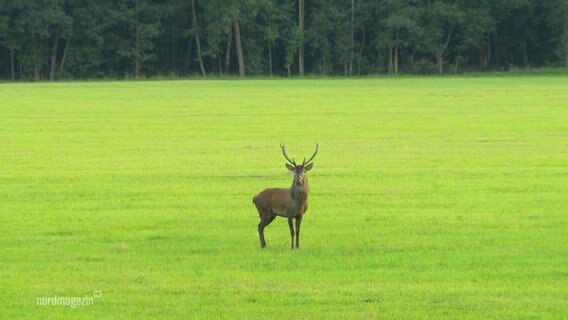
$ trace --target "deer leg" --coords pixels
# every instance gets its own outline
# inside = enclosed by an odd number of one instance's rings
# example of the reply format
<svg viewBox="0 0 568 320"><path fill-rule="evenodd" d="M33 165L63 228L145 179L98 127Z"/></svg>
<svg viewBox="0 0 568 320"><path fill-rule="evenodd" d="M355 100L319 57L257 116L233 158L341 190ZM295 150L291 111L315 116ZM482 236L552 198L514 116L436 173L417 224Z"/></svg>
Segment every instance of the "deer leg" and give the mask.
<svg viewBox="0 0 568 320"><path fill-rule="evenodd" d="M290 230L291 238L291 249L294 249L294 233L293 218L292 216L288 216L288 222Z"/></svg>
<svg viewBox="0 0 568 320"><path fill-rule="evenodd" d="M263 230L264 228L262 222L262 220L258 225L258 229L259 237L261 248L263 248L267 245L265 243Z"/></svg>
<svg viewBox="0 0 568 320"><path fill-rule="evenodd" d="M264 229L266 225L265 223L266 219L263 217L262 216L261 221L258 226L259 237L261 248L263 249L266 247L266 243L264 233Z"/></svg>
<svg viewBox="0 0 568 320"><path fill-rule="evenodd" d="M276 214L270 214L265 221L262 228L262 240L264 244L264 247L266 247L266 242L264 234L264 228L265 228L276 218Z"/></svg>
<svg viewBox="0 0 568 320"><path fill-rule="evenodd" d="M299 243L300 231L300 227L302 219L302 216L298 216L297 218L296 216L296 248L299 249Z"/></svg>
<svg viewBox="0 0 568 320"><path fill-rule="evenodd" d="M266 244L266 242L264 236L264 229L266 224L265 223L266 219L266 215L261 212L260 213L260 218L261 220L258 225L258 229L259 237L261 248L265 248Z"/></svg>
<svg viewBox="0 0 568 320"><path fill-rule="evenodd" d="M276 218L276 214L271 214L268 218L264 226L265 227L266 227Z"/></svg>
<svg viewBox="0 0 568 320"><path fill-rule="evenodd" d="M259 236L259 237L261 244L261 248L265 248L266 247L266 243L264 233L264 229L275 219L276 215L274 214L265 214L261 217L261 221L258 226Z"/></svg>

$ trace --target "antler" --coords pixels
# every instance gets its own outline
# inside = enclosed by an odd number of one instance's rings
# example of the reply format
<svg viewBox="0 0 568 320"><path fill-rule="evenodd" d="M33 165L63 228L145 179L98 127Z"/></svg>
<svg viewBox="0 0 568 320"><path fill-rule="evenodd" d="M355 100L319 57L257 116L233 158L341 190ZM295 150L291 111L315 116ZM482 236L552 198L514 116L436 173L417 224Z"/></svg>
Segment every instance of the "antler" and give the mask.
<svg viewBox="0 0 568 320"><path fill-rule="evenodd" d="M318 151L318 147L319 147L318 143L316 143L315 151L311 158L306 162L305 158L304 157L303 166L310 164L310 163L314 158L316 155Z"/></svg>
<svg viewBox="0 0 568 320"><path fill-rule="evenodd" d="M285 148L285 145L281 144L280 145L280 146L282 150L284 156L290 164L294 165L295 167L296 165L295 160L289 160L291 159L287 156Z"/></svg>

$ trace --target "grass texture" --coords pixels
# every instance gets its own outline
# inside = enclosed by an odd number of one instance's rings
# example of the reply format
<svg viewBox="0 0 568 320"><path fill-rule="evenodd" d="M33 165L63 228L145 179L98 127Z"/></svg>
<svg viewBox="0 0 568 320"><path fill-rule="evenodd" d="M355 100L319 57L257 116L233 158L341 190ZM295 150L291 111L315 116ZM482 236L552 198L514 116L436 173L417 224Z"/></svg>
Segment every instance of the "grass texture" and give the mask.
<svg viewBox="0 0 568 320"><path fill-rule="evenodd" d="M537 319L564 318L568 313L568 77L562 76L330 79L103 82L0 84L0 319L180 319ZM298 160L312 153L315 141L321 146L308 179L312 190L309 209L302 223L301 250L290 251L287 220L279 218L266 229L267 250L260 250L257 231L258 215L250 199L265 187L290 187L292 179L278 145L287 142L289 154ZM38 305L38 297L90 297L100 291L88 306Z"/></svg>

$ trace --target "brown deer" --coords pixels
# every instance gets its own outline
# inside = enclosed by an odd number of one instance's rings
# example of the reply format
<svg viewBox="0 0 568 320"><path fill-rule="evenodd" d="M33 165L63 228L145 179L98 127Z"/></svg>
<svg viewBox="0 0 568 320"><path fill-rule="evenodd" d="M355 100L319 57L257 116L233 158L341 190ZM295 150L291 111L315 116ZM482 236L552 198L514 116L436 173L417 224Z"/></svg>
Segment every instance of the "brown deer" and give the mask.
<svg viewBox="0 0 568 320"><path fill-rule="evenodd" d="M255 205L259 213L260 221L258 225L258 229L261 248L266 248L266 243L264 235L264 229L278 216L287 217L291 236L291 248L294 249L294 235L296 235L296 248L299 248L300 227L303 216L308 208L308 198L310 190L307 178L307 173L313 166L312 162L318 151L318 145L316 142L315 152L306 162L305 158L301 165L296 164L294 159L290 160L286 152L285 146L281 144L282 153L288 162L286 165L287 169L293 172L294 176L291 188L269 188L264 190L254 197L252 201ZM295 219L296 229L294 233L293 219Z"/></svg>

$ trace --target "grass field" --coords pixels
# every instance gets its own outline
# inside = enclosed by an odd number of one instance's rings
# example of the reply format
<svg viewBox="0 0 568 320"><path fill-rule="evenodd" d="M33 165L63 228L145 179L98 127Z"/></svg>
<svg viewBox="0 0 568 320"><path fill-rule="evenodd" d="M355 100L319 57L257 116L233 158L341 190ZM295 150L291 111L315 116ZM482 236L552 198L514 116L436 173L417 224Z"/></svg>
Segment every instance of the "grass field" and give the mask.
<svg viewBox="0 0 568 320"><path fill-rule="evenodd" d="M176 81L0 84L0 319L154 319L177 318L224 319L438 319L551 319L568 317L568 77L563 76L439 78ZM258 215L250 199L265 187L289 187L292 180L278 146L283 141L296 159L311 155L316 140L321 147L309 176L311 189L310 207L302 223L301 250L290 251L287 221L279 218L266 229L267 249L261 252L257 232ZM94 297L92 305L72 307L38 305L38 297Z"/></svg>

